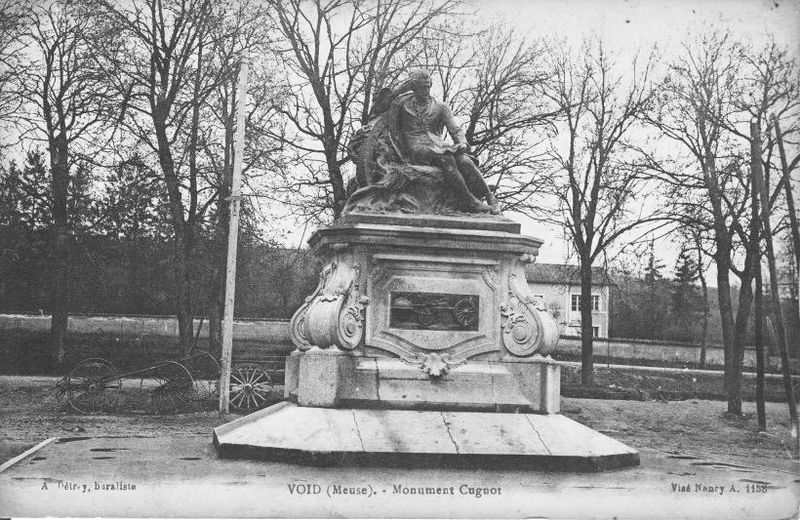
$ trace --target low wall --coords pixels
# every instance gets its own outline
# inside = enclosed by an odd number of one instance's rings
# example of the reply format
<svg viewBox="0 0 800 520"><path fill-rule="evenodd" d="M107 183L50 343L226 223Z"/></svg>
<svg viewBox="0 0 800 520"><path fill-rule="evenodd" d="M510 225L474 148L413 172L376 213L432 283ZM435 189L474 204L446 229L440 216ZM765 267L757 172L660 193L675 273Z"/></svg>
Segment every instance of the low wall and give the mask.
<svg viewBox="0 0 800 520"><path fill-rule="evenodd" d="M699 366L701 349L699 345L637 340L595 338L593 345L593 355L614 359L633 359L667 363L693 363ZM581 338L572 336L562 336L559 341L558 352L580 357L581 352ZM706 366L724 366L724 347L717 345L708 345L706 349ZM748 345L744 350L743 366L754 370L756 366L756 352L754 347ZM780 369L780 358L776 356L766 356L767 369ZM798 364L796 359L791 359L790 367L793 372L798 372Z"/></svg>
<svg viewBox="0 0 800 520"><path fill-rule="evenodd" d="M594 355L612 359L637 360L678 364L689 363L699 364L701 349L697 345L636 340L596 338L594 342ZM178 337L177 319L169 316L78 316L69 316L68 331L76 333L94 333L117 334L124 336L153 336ZM235 320L233 326L233 339L285 346L290 350L289 323L285 320L253 320ZM50 316L15 315L0 314L0 330L16 330L47 331L50 325ZM580 337L562 336L557 351L570 356L580 356L581 348ZM705 363L710 366L723 366L724 350L721 346L708 345ZM747 346L744 355L744 367L755 369L755 349ZM208 337L208 321L196 319L194 325L195 334L202 323L200 338ZM780 360L776 357L769 357L766 364L769 369L780 368ZM792 371L797 371L797 360L792 360Z"/></svg>
<svg viewBox="0 0 800 520"><path fill-rule="evenodd" d="M93 333L116 334L123 336L155 336L178 337L178 323L176 317L160 316L144 316L140 317L118 316L78 316L69 316L68 323L68 331L75 333ZM255 340L271 344L287 344L291 342L289 335L288 320L235 320L233 324L233 340ZM0 314L0 329L15 330L48 331L50 326L50 316L37 316ZM200 329L199 338L208 338L208 322L204 320L194 319L194 334Z"/></svg>

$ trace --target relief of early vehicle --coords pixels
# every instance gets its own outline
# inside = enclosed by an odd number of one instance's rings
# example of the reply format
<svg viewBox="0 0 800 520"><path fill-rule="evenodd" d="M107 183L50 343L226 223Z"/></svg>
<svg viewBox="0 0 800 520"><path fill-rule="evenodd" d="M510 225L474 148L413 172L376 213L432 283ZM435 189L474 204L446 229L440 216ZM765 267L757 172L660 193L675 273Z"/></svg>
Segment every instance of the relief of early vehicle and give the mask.
<svg viewBox="0 0 800 520"><path fill-rule="evenodd" d="M471 329L476 326L478 318L478 304L477 297L457 295L443 295L420 293L405 293L401 294L395 294L392 303L392 318L393 324L416 322L425 328L434 328L438 325L442 328L454 328L448 324L457 324L456 329Z"/></svg>

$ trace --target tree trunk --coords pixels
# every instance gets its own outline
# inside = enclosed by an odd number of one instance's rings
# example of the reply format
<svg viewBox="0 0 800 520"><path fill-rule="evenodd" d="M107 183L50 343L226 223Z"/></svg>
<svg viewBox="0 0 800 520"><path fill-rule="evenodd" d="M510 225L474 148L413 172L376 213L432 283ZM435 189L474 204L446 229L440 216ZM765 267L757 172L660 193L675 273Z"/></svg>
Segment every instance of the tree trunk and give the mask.
<svg viewBox="0 0 800 520"><path fill-rule="evenodd" d="M800 269L800 224L798 224L797 214L795 209L794 198L792 187L792 183L785 149L783 136L777 116L773 113L772 118L776 134L776 140L778 145L781 162L782 182L784 182L785 194L789 217L794 257L798 269Z"/></svg>
<svg viewBox="0 0 800 520"><path fill-rule="evenodd" d="M788 347L781 309L774 250L772 229L770 220L771 212L770 202L761 167L760 130L756 119L750 121L751 141L753 149L758 160L753 159L753 175L755 179L754 188L760 192L762 219L762 233L765 239L768 264L770 276L770 290L775 316L775 323L776 333L781 354L783 377L790 417L792 444L792 456L797 459L800 455L800 427L789 365Z"/></svg>
<svg viewBox="0 0 800 520"><path fill-rule="evenodd" d="M735 339L735 326L729 277L730 267L731 241L723 210L719 186L717 180L714 161L714 157L710 153L705 157L704 172L704 178L712 208L714 235L716 250L714 257L717 268L718 297L724 348L724 377L727 400L727 411L733 414L740 415L742 410L740 380L735 369L736 346L734 345Z"/></svg>
<svg viewBox="0 0 800 520"><path fill-rule="evenodd" d="M184 210L179 187L179 181L174 168L174 163L166 130L165 108L157 101L153 109L153 120L158 146L159 162L163 172L169 200L171 221L175 234L175 278L177 298L176 298L180 348L181 354L186 353L193 343L193 316L191 286L192 279L190 266L194 245L194 228L187 223L184 217Z"/></svg>
<svg viewBox="0 0 800 520"><path fill-rule="evenodd" d="M326 150L326 160L331 184L333 192L333 206L334 218L338 218L341 214L345 204L347 197L342 174L337 158L335 147L331 151Z"/></svg>
<svg viewBox="0 0 800 520"><path fill-rule="evenodd" d="M130 233L129 238L130 242L125 245L124 253L128 264L127 272L126 301L128 309L122 313L131 313L144 314L145 303L143 288L141 285L143 282L142 269L146 256L141 248L145 247L146 241L142 240L142 235L140 227L140 220L142 216L138 204L134 213L134 226Z"/></svg>
<svg viewBox="0 0 800 520"><path fill-rule="evenodd" d="M208 311L208 322L209 330L208 351L217 359L221 356L222 340L222 319L224 310L219 302L215 300L210 303Z"/></svg>
<svg viewBox="0 0 800 520"><path fill-rule="evenodd" d="M701 262L703 262L698 252L698 274L701 284L703 299L703 314L702 333L700 357L700 368L704 368L706 364L707 352L707 342L710 312L710 306L708 298L708 288Z"/></svg>
<svg viewBox="0 0 800 520"><path fill-rule="evenodd" d="M738 412L730 412L741 414L741 379L743 368L743 363L744 353L747 336L747 326L751 313L753 301L753 290L752 288L754 265L752 252L748 252L745 261L745 266L744 273L740 281L739 300L736 315L734 331L734 345L732 363L733 378L735 378L734 387L736 390L739 401L739 407ZM754 247L758 247L757 243Z"/></svg>
<svg viewBox="0 0 800 520"><path fill-rule="evenodd" d="M227 243L229 220L229 216L225 202L230 193L230 175L222 174L219 179L220 184L216 215L215 230L213 241L213 262L211 279L209 289L209 306L208 310L209 322L209 340L208 344L209 350L215 357L221 356L222 342L222 321L224 312L227 253Z"/></svg>
<svg viewBox="0 0 800 520"><path fill-rule="evenodd" d="M65 340L68 321L68 291L69 245L69 234L67 218L67 206L69 179L68 152L68 145L65 134L61 134L50 140L50 149L52 184L52 209L53 223L51 239L51 325L50 329L51 349L51 355L54 368L58 369L63 365L65 357Z"/></svg>
<svg viewBox="0 0 800 520"><path fill-rule="evenodd" d="M51 325L50 329L51 355L54 367L57 371L64 363L66 354L65 341L68 322L67 300L68 296L67 280L68 272L68 233L65 226L58 225L54 227L51 245Z"/></svg>
<svg viewBox="0 0 800 520"><path fill-rule="evenodd" d="M222 353L222 324L224 312L225 296L225 287L227 260L227 243L229 231L229 206L227 202L231 192L235 122L234 118L236 98L232 96L230 107L224 102L224 151L222 165L216 176L218 191L215 211L212 259L213 264L209 289L209 306L208 310L209 324L209 336L208 347L210 352L219 359Z"/></svg>
<svg viewBox="0 0 800 520"><path fill-rule="evenodd" d="M194 335L193 322L194 318L192 300L192 279L190 263L191 259L191 252L193 248L190 244L189 240L183 240L183 248L178 248L179 250L176 260L178 275L178 306L177 313L179 329L180 356L187 355L194 342Z"/></svg>
<svg viewBox="0 0 800 520"><path fill-rule="evenodd" d="M581 304L580 308L581 314L581 382L583 386L590 387L594 385L593 374L593 346L591 292L592 288L592 278L591 261L587 254L581 254L580 266L581 274Z"/></svg>
<svg viewBox="0 0 800 520"><path fill-rule="evenodd" d="M765 367L763 337L762 329L763 319L763 296L760 260L759 259L755 274L755 308L754 325L756 356L756 396L758 427L758 431L766 431L765 398Z"/></svg>
<svg viewBox="0 0 800 520"><path fill-rule="evenodd" d="M717 271L718 294L724 349L724 377L727 400L727 411L737 415L741 414L741 393L740 384L733 366L735 349L734 345L735 327L731 297L731 290L728 276L729 270L729 260L726 253L717 260Z"/></svg>

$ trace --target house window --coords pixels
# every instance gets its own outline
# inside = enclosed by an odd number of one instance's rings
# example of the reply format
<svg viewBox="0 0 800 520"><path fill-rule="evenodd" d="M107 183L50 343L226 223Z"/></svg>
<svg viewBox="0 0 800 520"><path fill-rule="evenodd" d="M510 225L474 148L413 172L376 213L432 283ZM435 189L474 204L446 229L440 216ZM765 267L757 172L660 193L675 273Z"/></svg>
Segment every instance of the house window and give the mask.
<svg viewBox="0 0 800 520"><path fill-rule="evenodd" d="M577 294L571 294L571 311L577 311L581 310L581 295ZM600 311L600 296L595 294L591 295L591 311Z"/></svg>
<svg viewBox="0 0 800 520"><path fill-rule="evenodd" d="M594 338L598 338L599 336L599 327L597 326L593 326L592 329L592 335Z"/></svg>

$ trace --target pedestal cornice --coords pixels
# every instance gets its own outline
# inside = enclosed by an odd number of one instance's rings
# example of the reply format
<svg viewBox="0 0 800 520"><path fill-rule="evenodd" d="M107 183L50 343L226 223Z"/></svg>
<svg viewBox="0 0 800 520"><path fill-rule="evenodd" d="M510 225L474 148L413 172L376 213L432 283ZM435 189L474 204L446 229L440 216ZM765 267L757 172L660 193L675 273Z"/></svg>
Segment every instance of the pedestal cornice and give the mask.
<svg viewBox="0 0 800 520"><path fill-rule="evenodd" d="M308 241L311 248L319 252L342 245L355 246L385 246L392 249L417 250L457 250L462 252L488 251L501 253L537 255L543 240L510 231L470 227L446 227L420 226L416 220L395 218L393 223L358 222L352 219L347 222L337 222L335 225L317 230ZM434 222L423 221L422 224L433 224Z"/></svg>

